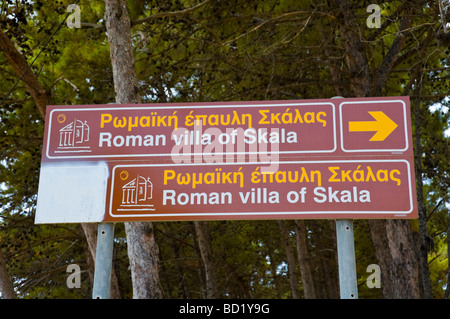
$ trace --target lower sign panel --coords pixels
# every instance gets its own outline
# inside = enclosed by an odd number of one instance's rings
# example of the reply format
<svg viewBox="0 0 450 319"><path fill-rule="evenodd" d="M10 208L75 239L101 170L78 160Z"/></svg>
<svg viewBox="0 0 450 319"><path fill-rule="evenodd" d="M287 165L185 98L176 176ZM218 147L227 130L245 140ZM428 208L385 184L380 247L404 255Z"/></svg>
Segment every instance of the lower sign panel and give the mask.
<svg viewBox="0 0 450 319"><path fill-rule="evenodd" d="M106 221L157 220L197 220L260 219L355 218L417 218L417 210L415 200L414 174L411 163L406 159L390 160L296 161L265 164L261 163L199 164L183 164L179 165L155 164L116 165L112 167L111 173Z"/></svg>

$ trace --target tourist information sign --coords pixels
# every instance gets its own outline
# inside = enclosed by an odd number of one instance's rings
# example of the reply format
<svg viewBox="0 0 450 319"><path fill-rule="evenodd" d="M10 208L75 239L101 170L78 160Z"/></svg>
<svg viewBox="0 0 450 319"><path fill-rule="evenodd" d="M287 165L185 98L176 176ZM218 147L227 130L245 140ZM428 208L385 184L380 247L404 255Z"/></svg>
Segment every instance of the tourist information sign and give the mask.
<svg viewBox="0 0 450 319"><path fill-rule="evenodd" d="M413 155L408 96L383 98L355 98L277 101L206 103L58 106L47 106L46 122L36 218L36 223L128 221L143 220L181 220L319 218L347 219L360 218L417 218Z"/></svg>

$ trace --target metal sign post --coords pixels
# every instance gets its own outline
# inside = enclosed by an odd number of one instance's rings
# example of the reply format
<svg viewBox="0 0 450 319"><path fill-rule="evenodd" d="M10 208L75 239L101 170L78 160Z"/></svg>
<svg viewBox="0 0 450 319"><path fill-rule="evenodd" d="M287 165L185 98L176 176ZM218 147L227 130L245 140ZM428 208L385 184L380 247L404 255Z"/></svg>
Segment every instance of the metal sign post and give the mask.
<svg viewBox="0 0 450 319"><path fill-rule="evenodd" d="M358 295L356 271L355 251L354 246L353 224L352 220L336 220L337 249L338 257L339 280L340 284L340 295L341 299L358 299Z"/></svg>
<svg viewBox="0 0 450 319"><path fill-rule="evenodd" d="M356 274L356 265L354 243L353 224L353 220L336 220L337 251L338 257L338 264L340 288L340 295L341 299L358 299L357 281ZM331 99L338 99L344 97L336 96Z"/></svg>
<svg viewBox="0 0 450 319"><path fill-rule="evenodd" d="M98 231L95 266L94 282L92 299L110 299L111 275L112 265L114 230L114 223L100 223L98 226Z"/></svg>

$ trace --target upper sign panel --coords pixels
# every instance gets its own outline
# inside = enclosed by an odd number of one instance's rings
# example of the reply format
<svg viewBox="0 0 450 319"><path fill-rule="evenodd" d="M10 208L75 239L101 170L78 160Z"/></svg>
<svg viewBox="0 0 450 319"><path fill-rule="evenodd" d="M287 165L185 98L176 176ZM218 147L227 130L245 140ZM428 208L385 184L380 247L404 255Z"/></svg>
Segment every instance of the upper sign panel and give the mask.
<svg viewBox="0 0 450 319"><path fill-rule="evenodd" d="M324 154L335 152L337 148L336 123L336 108L332 102L290 102L231 103L160 105L162 104L82 106L61 107L55 106L49 108L47 138L45 154L48 159L116 159L122 157L153 157L199 156L212 153L217 156L257 155L261 153L273 152L280 155L313 153Z"/></svg>
<svg viewBox="0 0 450 319"><path fill-rule="evenodd" d="M313 155L322 156L344 156L348 153L412 154L409 118L409 101L407 97L393 98L333 99L326 100L284 101L163 104L78 106L49 106L44 156L49 160L115 160L123 158L144 158L148 160L173 159L191 157L193 162L212 162L204 158L212 154L224 161L232 157L234 161L261 161L260 154L278 154L278 159Z"/></svg>

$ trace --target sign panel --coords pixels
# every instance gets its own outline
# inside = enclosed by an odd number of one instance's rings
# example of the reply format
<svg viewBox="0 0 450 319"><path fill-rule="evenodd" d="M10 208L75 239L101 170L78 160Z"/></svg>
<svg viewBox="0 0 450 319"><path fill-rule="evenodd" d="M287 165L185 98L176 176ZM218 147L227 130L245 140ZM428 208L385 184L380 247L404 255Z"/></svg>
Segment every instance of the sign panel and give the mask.
<svg viewBox="0 0 450 319"><path fill-rule="evenodd" d="M145 219L160 220L211 219L335 218L343 215L347 218L360 217L408 217L414 210L414 192L411 177L411 164L404 160L346 160L340 161L294 161L279 163L278 171L271 174L262 173L258 164L245 163L231 164L189 164L183 165L151 164L115 165L112 170L108 212L111 220Z"/></svg>
<svg viewBox="0 0 450 319"><path fill-rule="evenodd" d="M417 209L408 97L370 98L245 102L122 105L48 106L37 208L36 223L166 220L261 219L310 218L417 218Z"/></svg>

